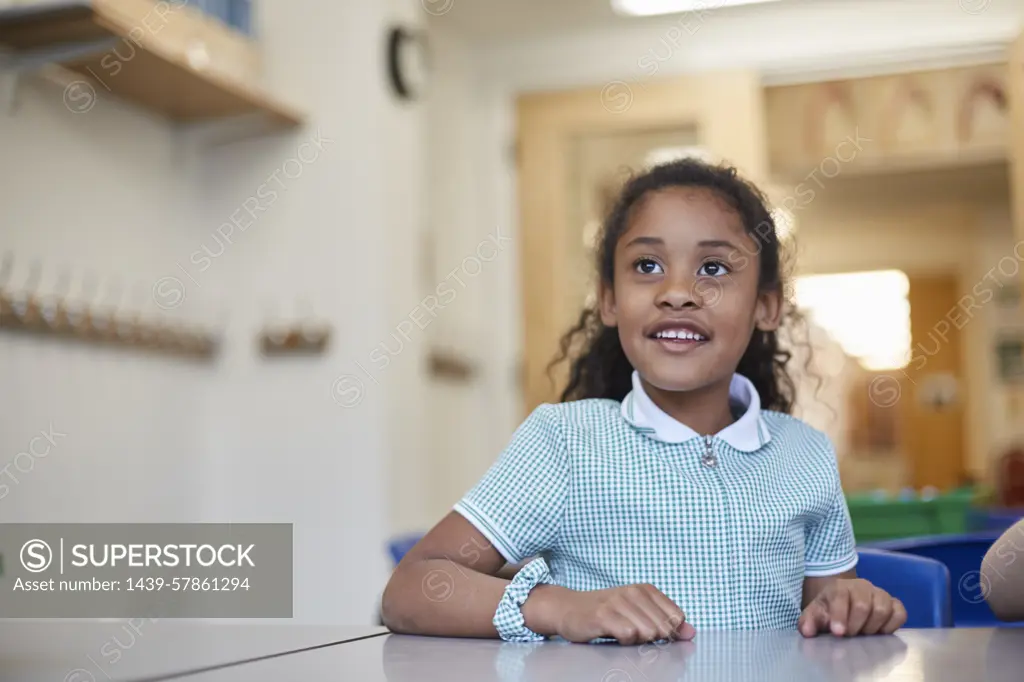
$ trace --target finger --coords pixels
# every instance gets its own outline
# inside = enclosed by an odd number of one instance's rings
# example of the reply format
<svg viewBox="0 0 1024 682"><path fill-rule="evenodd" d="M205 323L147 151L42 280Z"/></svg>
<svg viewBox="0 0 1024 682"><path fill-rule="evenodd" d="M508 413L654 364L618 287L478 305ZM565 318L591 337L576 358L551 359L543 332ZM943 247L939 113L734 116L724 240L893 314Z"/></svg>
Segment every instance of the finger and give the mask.
<svg viewBox="0 0 1024 682"><path fill-rule="evenodd" d="M652 595L648 594L637 602L637 606L641 608L654 624L656 629L656 637L660 640L674 640L676 628L682 623L681 617L665 613L661 607L654 599Z"/></svg>
<svg viewBox="0 0 1024 682"><path fill-rule="evenodd" d="M810 625L811 618L806 608L800 614L797 625L798 632L807 637L813 636L812 629Z"/></svg>
<svg viewBox="0 0 1024 682"><path fill-rule="evenodd" d="M648 590L648 596L660 613L661 620L666 624L668 632L664 637L672 639L681 637L684 623L685 624L685 615L678 605L662 592L652 585Z"/></svg>
<svg viewBox="0 0 1024 682"><path fill-rule="evenodd" d="M661 639L669 639L674 628L669 618L654 601L652 593L658 591L652 585L637 585L628 592L627 600L633 608L643 617L644 621L653 627L654 640Z"/></svg>
<svg viewBox="0 0 1024 682"><path fill-rule="evenodd" d="M634 622L625 615L617 610L611 610L607 615L602 618L599 627L601 632L600 637L609 637L616 640L619 644L628 645L636 644L638 639L637 628Z"/></svg>
<svg viewBox="0 0 1024 682"><path fill-rule="evenodd" d="M871 615L874 603L874 590L850 590L849 602L850 605L846 631L846 636L856 636L860 634Z"/></svg>
<svg viewBox="0 0 1024 682"><path fill-rule="evenodd" d="M906 623L908 615L902 602L898 599L894 599L892 614L887 622L881 627L881 633L886 634L892 634Z"/></svg>
<svg viewBox="0 0 1024 682"><path fill-rule="evenodd" d="M829 623L829 615L827 606L823 601L815 600L804 609L798 621L798 628L801 634L806 637L813 637L823 631L827 630Z"/></svg>
<svg viewBox="0 0 1024 682"><path fill-rule="evenodd" d="M815 625L818 633L827 633L831 631L832 618L829 601L827 595L823 595L818 602L819 609L815 610L812 614L815 618Z"/></svg>
<svg viewBox="0 0 1024 682"><path fill-rule="evenodd" d="M839 636L843 636L848 631L848 625L850 606L850 593L849 589L838 589L831 592L828 598L828 615L832 634Z"/></svg>
<svg viewBox="0 0 1024 682"><path fill-rule="evenodd" d="M893 614L894 600L887 594L879 590L875 592L872 602L871 613L860 632L865 635L876 635L889 620Z"/></svg>
<svg viewBox="0 0 1024 682"><path fill-rule="evenodd" d="M623 601L616 606L618 611L632 622L636 630L638 643L651 642L657 639L658 626L656 620L652 618L635 602L640 600L636 597L632 597Z"/></svg>

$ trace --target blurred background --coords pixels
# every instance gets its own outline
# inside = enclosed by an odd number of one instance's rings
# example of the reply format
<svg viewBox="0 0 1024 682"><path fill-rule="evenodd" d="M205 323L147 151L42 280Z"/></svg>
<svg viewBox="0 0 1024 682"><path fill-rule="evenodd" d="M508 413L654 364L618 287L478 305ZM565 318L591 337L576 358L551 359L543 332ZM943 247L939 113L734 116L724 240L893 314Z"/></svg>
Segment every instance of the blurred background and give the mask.
<svg viewBox="0 0 1024 682"><path fill-rule="evenodd" d="M688 155L732 162L768 192L794 258L792 294L811 327L791 340L800 387L798 414L834 439L859 541L973 531L1006 524L1024 504L1024 322L1019 295L1024 242L1024 7L1018 0L291 0L96 0L89 2L0 1L0 522L294 522L294 617L302 622L367 623L394 563L387 543L431 527L483 473L530 410L559 394L544 372L559 339L593 289L589 258L598 224L624 177L652 163Z"/></svg>

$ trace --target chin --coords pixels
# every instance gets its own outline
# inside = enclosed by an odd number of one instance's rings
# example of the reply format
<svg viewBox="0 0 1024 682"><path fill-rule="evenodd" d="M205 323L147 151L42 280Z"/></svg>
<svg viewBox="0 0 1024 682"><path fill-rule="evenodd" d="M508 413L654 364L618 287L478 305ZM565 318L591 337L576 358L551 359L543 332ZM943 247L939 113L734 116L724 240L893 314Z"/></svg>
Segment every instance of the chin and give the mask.
<svg viewBox="0 0 1024 682"><path fill-rule="evenodd" d="M703 388L714 382L713 378L702 372L693 369L680 367L681 368L652 368L647 371L640 369L640 374L647 383L663 391L676 392L689 392Z"/></svg>

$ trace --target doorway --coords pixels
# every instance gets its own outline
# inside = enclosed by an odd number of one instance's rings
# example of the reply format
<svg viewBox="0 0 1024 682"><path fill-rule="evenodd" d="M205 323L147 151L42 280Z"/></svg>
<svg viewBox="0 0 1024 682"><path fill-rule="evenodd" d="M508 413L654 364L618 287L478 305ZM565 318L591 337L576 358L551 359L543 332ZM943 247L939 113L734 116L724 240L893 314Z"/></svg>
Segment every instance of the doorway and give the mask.
<svg viewBox="0 0 1024 682"><path fill-rule="evenodd" d="M798 416L828 434L836 447L845 488L849 492L884 490L894 494L904 487L950 489L962 483L966 471L965 376L960 328L948 321L950 311L956 311L963 287L958 273L908 275L898 269L804 276L796 280L796 302L813 324L826 334L832 346L819 342L814 349L815 381L805 380L798 387ZM825 366L816 354L832 352Z"/></svg>

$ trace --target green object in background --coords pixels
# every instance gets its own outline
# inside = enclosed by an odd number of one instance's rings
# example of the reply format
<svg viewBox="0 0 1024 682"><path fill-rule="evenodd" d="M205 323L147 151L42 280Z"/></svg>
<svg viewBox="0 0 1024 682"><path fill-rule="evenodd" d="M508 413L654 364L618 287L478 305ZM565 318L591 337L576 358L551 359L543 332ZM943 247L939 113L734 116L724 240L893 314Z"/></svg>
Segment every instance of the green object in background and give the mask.
<svg viewBox="0 0 1024 682"><path fill-rule="evenodd" d="M856 539L860 543L927 535L967 533L969 513L975 499L975 491L971 488L962 488L926 499L917 496L910 498L904 493L902 499L874 494L849 496L847 500Z"/></svg>
<svg viewBox="0 0 1024 682"><path fill-rule="evenodd" d="M951 492L936 499L936 512L939 520L940 534L956 534L969 532L968 523L969 514L974 505L975 491L969 488L962 488Z"/></svg>

